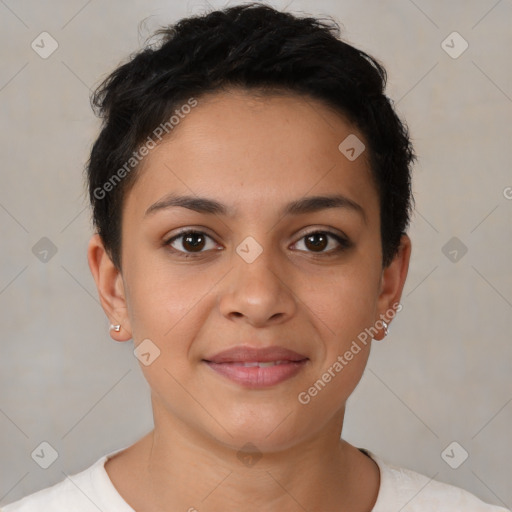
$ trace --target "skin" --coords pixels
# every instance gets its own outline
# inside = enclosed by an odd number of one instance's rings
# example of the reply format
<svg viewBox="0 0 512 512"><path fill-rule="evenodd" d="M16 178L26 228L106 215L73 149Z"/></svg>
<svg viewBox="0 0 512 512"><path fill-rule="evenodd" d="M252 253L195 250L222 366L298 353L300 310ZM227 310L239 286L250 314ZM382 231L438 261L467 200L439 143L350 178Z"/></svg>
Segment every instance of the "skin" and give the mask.
<svg viewBox="0 0 512 512"><path fill-rule="evenodd" d="M148 154L122 209L122 271L114 266L97 234L90 239L88 259L105 313L121 330L110 334L117 341L133 340L135 347L148 338L160 349L160 355L149 365L139 364L150 387L155 429L105 464L106 471L123 498L137 511L216 511L370 511L376 501L381 478L376 463L341 438L346 403L365 370L371 343L367 344L306 406L297 399L299 393L308 390L362 332L399 302L409 266L411 241L403 234L399 252L388 267L382 268L379 203L365 154L350 162L337 148L350 133L365 138L340 115L315 99L292 95L273 95L262 98L238 89L204 96L168 138ZM298 375L266 389L246 389L211 370L201 359L241 343L255 348L281 344L311 359ZM166 208L145 216L146 209L171 192L216 199L237 211L233 217L195 212L182 207ZM283 205L306 196L342 193L363 207L366 219L349 208L335 208L299 215L279 216ZM330 256L325 254L341 245L332 238L316 251L305 235L320 230L346 234L352 246ZM198 256L181 258L165 242L185 226L208 234L197 253L183 238L173 241L173 249ZM236 248L248 235L254 238L264 251L250 264L236 253ZM248 441L256 446L261 457L253 466L244 465L237 455Z"/></svg>

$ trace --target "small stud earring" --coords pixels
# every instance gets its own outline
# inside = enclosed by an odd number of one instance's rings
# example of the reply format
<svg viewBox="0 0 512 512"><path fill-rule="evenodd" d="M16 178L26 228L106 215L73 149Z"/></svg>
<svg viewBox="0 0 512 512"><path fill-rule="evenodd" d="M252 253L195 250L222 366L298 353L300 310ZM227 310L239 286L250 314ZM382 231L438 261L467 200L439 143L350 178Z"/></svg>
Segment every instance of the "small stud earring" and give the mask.
<svg viewBox="0 0 512 512"><path fill-rule="evenodd" d="M387 323L383 321L382 324L383 322L384 330L384 336L387 336L389 334L388 325Z"/></svg>
<svg viewBox="0 0 512 512"><path fill-rule="evenodd" d="M115 332L119 332L121 328L121 325L119 324L115 325L111 324L110 326L110 330L114 330Z"/></svg>

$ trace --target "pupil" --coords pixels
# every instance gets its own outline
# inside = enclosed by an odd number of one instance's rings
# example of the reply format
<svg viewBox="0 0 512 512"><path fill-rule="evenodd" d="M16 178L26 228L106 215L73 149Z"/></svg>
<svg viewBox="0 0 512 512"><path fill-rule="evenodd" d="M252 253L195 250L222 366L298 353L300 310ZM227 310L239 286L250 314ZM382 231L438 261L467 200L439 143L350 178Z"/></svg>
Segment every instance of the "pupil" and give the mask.
<svg viewBox="0 0 512 512"><path fill-rule="evenodd" d="M202 242L204 245L204 236L203 238L201 234L195 233L197 234L190 234L185 237L184 242L184 246L188 251L189 247L186 246L189 245L193 248L199 248L197 247L201 245ZM194 238L198 238L203 239L202 241L194 243ZM203 247L198 247L201 248Z"/></svg>
<svg viewBox="0 0 512 512"><path fill-rule="evenodd" d="M317 238L323 240L315 243L314 240L312 243L313 248L323 250L321 249L325 249L327 240L327 238L324 234L320 233L318 233L307 236L307 242L311 241Z"/></svg>

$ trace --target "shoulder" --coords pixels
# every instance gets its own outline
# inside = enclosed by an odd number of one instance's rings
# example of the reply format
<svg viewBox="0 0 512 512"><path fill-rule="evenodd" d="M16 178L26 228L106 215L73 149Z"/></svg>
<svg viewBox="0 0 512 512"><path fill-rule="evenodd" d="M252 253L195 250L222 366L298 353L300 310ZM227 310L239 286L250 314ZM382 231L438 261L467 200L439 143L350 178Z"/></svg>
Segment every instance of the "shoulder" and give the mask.
<svg viewBox="0 0 512 512"><path fill-rule="evenodd" d="M367 452L375 461L379 467L381 475L381 484L376 503L372 512L388 512L395 509L404 512L424 512L434 510L438 512L459 512L463 510L467 512L511 512L502 507L486 504L474 495L464 489L448 484L437 481L427 476L405 468L401 468L388 463L371 453Z"/></svg>
<svg viewBox="0 0 512 512"><path fill-rule="evenodd" d="M68 512L72 510L75 512L98 512L98 507L101 507L96 495L98 491L97 486L98 477L101 475L100 471L104 464L106 456L103 456L90 467L79 473L68 476L63 480L53 486L45 488L27 496L17 501L4 506L0 508L0 512L33 512L41 510L46 510L54 512Z"/></svg>

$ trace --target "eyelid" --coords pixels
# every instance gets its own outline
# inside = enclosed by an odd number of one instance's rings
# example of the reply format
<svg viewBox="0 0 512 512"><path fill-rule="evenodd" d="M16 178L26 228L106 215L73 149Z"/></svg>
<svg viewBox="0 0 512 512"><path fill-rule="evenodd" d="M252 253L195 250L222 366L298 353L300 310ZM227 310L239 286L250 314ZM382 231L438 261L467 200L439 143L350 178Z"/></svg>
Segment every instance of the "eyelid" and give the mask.
<svg viewBox="0 0 512 512"><path fill-rule="evenodd" d="M201 251L197 253L183 251L174 249L171 245L174 241L188 234L199 234L204 236L217 243L214 237L208 233L207 228L201 227L202 228L187 227L181 229L177 232L170 236L164 238L163 245L167 247L168 245L172 251L185 255L192 255L190 256L199 255L209 251Z"/></svg>
<svg viewBox="0 0 512 512"><path fill-rule="evenodd" d="M309 226L299 231L295 236L299 239L314 233L320 232L331 235L336 236L345 240L349 243L349 237L342 231L336 228L323 226L313 225L314 226Z"/></svg>
<svg viewBox="0 0 512 512"><path fill-rule="evenodd" d="M353 243L344 233L332 228L323 228L317 227L301 233L292 245L294 245L302 241L306 237L320 233L324 234L328 237L333 238L338 243L338 247L325 251L320 251L320 252L300 250L297 252L309 254L313 256L323 257L333 256L337 255L346 250L350 249L353 245Z"/></svg>

